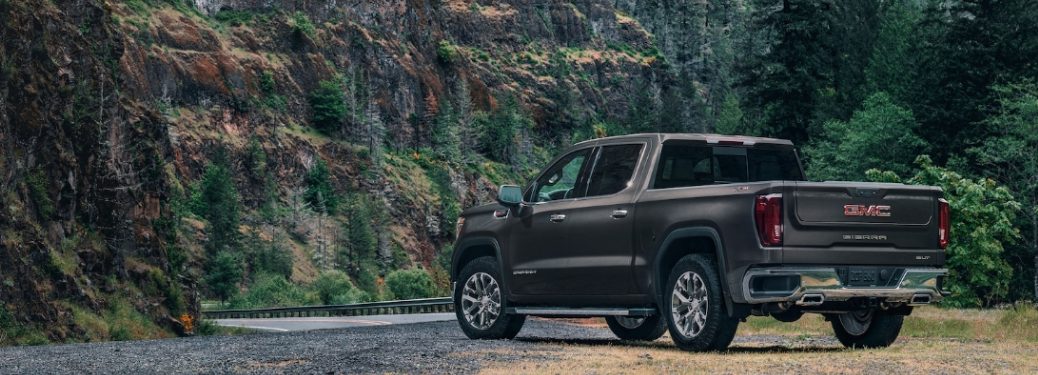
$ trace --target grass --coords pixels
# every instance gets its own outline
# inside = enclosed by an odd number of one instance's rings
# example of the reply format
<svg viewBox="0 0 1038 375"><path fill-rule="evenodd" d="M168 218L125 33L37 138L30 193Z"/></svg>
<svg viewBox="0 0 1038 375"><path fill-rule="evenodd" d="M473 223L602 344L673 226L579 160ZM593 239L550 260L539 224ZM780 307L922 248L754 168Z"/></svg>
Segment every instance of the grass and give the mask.
<svg viewBox="0 0 1038 375"><path fill-rule="evenodd" d="M735 342L726 353L690 353L679 350L665 337L650 343L624 343L614 340L567 340L532 338L519 338L541 344L522 348L523 353L516 353L510 348L461 355L492 361L482 372L493 374L544 373L840 373L854 372L897 373L1038 373L1038 311L1030 305L1003 310L942 309L933 307L921 308L907 318L898 341L891 348L863 350L845 349L832 339L831 327L821 316L810 314L795 323L782 323L770 318L753 317L741 325ZM495 358L511 358L520 357L519 363ZM596 319L591 325L605 327L604 322Z"/></svg>

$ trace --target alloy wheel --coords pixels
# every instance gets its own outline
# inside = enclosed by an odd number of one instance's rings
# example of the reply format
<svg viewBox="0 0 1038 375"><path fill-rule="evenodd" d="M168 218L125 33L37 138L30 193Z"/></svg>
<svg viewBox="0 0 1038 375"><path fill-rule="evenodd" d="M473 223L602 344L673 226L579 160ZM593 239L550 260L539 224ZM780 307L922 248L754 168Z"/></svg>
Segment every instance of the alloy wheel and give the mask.
<svg viewBox="0 0 1038 375"><path fill-rule="evenodd" d="M682 335L688 338L693 338L699 335L705 327L708 313L709 299L706 285L702 277L697 273L689 271L682 274L677 280L672 291L671 310L673 321Z"/></svg>
<svg viewBox="0 0 1038 375"><path fill-rule="evenodd" d="M473 327L481 330L485 330L493 325L501 314L501 293L499 285L492 276L484 272L477 272L468 278L463 287L461 305L465 319Z"/></svg>

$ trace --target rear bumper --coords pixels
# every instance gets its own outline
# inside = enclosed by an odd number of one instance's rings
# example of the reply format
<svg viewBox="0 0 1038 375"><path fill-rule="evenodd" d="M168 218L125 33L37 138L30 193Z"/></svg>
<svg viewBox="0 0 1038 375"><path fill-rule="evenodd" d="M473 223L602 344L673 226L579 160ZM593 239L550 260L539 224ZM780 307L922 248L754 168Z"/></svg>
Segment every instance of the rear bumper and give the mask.
<svg viewBox="0 0 1038 375"><path fill-rule="evenodd" d="M753 268L747 271L742 280L743 293L749 303L783 302L803 306L815 306L834 301L845 301L856 298L875 298L891 303L905 303L909 305L922 305L937 302L943 299L944 295L941 290L943 278L947 273L945 268L923 267L904 268L884 286L848 286L843 283L835 267L770 267L766 268ZM755 290L753 281L759 278L768 278L786 283L785 286L770 290Z"/></svg>

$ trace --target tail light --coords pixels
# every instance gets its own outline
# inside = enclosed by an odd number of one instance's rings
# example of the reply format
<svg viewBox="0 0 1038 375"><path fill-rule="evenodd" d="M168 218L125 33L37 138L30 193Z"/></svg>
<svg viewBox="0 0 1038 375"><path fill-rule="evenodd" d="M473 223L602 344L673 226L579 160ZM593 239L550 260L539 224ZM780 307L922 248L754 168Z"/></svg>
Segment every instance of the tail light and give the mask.
<svg viewBox="0 0 1038 375"><path fill-rule="evenodd" d="M938 237L939 247L942 249L946 249L950 241L950 207L948 201L942 198L938 202Z"/></svg>
<svg viewBox="0 0 1038 375"><path fill-rule="evenodd" d="M764 246L781 246L783 239L782 198L782 194L757 195L754 211L756 223L761 244Z"/></svg>

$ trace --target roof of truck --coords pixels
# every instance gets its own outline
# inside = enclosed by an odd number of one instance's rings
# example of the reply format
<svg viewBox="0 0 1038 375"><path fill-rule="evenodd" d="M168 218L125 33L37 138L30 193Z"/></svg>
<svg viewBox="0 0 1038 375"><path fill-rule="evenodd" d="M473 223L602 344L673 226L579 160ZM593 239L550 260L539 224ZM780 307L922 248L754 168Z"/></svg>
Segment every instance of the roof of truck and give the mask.
<svg viewBox="0 0 1038 375"><path fill-rule="evenodd" d="M671 140L680 140L703 141L710 143L734 142L741 143L745 145L752 145L761 143L787 145L794 145L791 141L783 139L734 135L728 135L701 133L640 133L625 135L599 138L577 143L577 145L593 142L615 140L651 137L657 138L661 143Z"/></svg>

